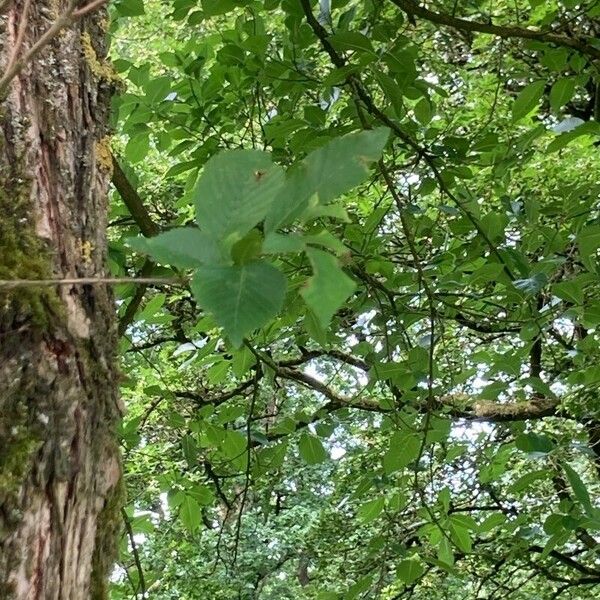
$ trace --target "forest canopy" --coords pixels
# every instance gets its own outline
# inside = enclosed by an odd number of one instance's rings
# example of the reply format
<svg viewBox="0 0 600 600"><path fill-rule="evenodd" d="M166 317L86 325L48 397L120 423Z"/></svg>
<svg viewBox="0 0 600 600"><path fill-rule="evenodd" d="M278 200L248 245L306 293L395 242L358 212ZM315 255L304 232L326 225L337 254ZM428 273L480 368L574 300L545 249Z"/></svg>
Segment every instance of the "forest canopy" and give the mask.
<svg viewBox="0 0 600 600"><path fill-rule="evenodd" d="M82 40L85 61L112 96L110 132L97 152L112 177L108 215L108 265L118 318L121 397L126 412L118 427L126 496L119 514L119 556L111 576L109 598L170 600L577 599L600 598L600 333L600 153L600 2L567 0L116 0L108 3L106 63Z"/></svg>

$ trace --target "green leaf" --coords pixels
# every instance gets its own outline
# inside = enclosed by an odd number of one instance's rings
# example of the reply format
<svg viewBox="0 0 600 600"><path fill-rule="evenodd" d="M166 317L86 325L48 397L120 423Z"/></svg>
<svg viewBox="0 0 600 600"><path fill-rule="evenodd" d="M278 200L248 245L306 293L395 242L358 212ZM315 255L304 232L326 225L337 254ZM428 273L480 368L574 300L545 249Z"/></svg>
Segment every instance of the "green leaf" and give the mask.
<svg viewBox="0 0 600 600"><path fill-rule="evenodd" d="M144 307L142 311L139 312L137 316L137 320L144 320L149 318L155 315L164 304L166 300L166 294L157 294L148 301Z"/></svg>
<svg viewBox="0 0 600 600"><path fill-rule="evenodd" d="M582 137L591 136L595 137L600 135L600 124L594 121L590 121L580 124L572 130L560 134L547 146L547 154L561 149L565 147L574 140Z"/></svg>
<svg viewBox="0 0 600 600"><path fill-rule="evenodd" d="M419 123L424 126L428 124L431 120L432 116L432 107L430 102L427 98L423 98L414 106L413 110L416 118Z"/></svg>
<svg viewBox="0 0 600 600"><path fill-rule="evenodd" d="M221 261L221 255L215 240L206 233L195 228L183 227L170 230L151 238L136 237L127 239L127 244L136 251L149 255L159 263L166 264L181 268L191 268L206 264L213 264Z"/></svg>
<svg viewBox="0 0 600 600"><path fill-rule="evenodd" d="M131 530L135 533L147 534L151 534L154 532L155 526L151 520L149 515L146 514L133 517L130 521Z"/></svg>
<svg viewBox="0 0 600 600"><path fill-rule="evenodd" d="M571 535L571 531L567 531L563 532L559 532L551 536L548 540L540 556L542 559L547 557L554 548L563 544L568 540Z"/></svg>
<svg viewBox="0 0 600 600"><path fill-rule="evenodd" d="M348 277L340 267L336 258L329 253L309 247L306 251L312 266L313 275L310 279L307 286L301 293L307 305L313 312L323 329L327 328L334 314L343 304L356 288L354 281Z"/></svg>
<svg viewBox="0 0 600 600"><path fill-rule="evenodd" d="M281 310L286 291L286 280L283 274L270 264L260 261L255 261L239 266L225 266L221 267L205 266L199 268L191 283L193 293L201 306L213 314L215 320L225 331L235 346L240 346L245 336L268 323Z"/></svg>
<svg viewBox="0 0 600 600"><path fill-rule="evenodd" d="M311 434L305 433L299 438L298 447L300 455L305 462L310 465L318 464L326 460L329 456L322 443L319 438Z"/></svg>
<svg viewBox="0 0 600 600"><path fill-rule="evenodd" d="M197 459L198 453L198 448L196 442L193 437L189 435L184 435L181 441L182 448L184 456L185 457L189 467L192 468L195 463Z"/></svg>
<svg viewBox="0 0 600 600"><path fill-rule="evenodd" d="M404 109L402 97L402 91L400 87L393 78L381 71L374 72L374 74L387 99L393 107L397 117L401 117L404 113Z"/></svg>
<svg viewBox="0 0 600 600"><path fill-rule="evenodd" d="M339 31L328 38L335 49L345 51L357 51L361 52L374 53L371 41L364 35L356 31Z"/></svg>
<svg viewBox="0 0 600 600"><path fill-rule="evenodd" d="M202 8L206 16L215 16L225 14L229 12L235 8L236 4L235 0L202 0Z"/></svg>
<svg viewBox="0 0 600 600"><path fill-rule="evenodd" d="M590 225L583 228L577 235L577 242L580 252L581 260L588 269L592 270L594 265L596 252L600 246L600 225Z"/></svg>
<svg viewBox="0 0 600 600"><path fill-rule="evenodd" d="M527 453L536 454L546 454L550 452L554 449L554 444L551 439L546 436L534 433L525 433L517 436L515 440L515 446L520 450Z"/></svg>
<svg viewBox="0 0 600 600"><path fill-rule="evenodd" d="M144 5L143 0L119 0L116 4L115 8L120 16L126 17L137 16L145 14Z"/></svg>
<svg viewBox="0 0 600 600"><path fill-rule="evenodd" d="M360 506L357 511L357 516L365 523L369 523L373 521L380 515L383 510L385 502L383 496L375 499L367 501Z"/></svg>
<svg viewBox="0 0 600 600"><path fill-rule="evenodd" d="M376 129L348 135L333 140L326 145L311 153L303 162L306 167L306 174L321 203L328 203L352 189L363 181L369 173L371 163L376 162L380 158L389 137L389 128L381 127Z"/></svg>
<svg viewBox="0 0 600 600"><path fill-rule="evenodd" d="M573 96L575 89L575 78L559 78L553 85L550 92L549 99L552 110L557 111L570 101Z"/></svg>
<svg viewBox="0 0 600 600"><path fill-rule="evenodd" d="M468 529L461 526L454 521L450 522L450 532L451 538L454 543L462 552L466 553L470 553L472 550L472 543L470 535Z"/></svg>
<svg viewBox="0 0 600 600"><path fill-rule="evenodd" d="M528 85L519 93L514 102L512 108L512 113L513 121L517 121L529 114L537 105L543 93L546 84L545 80L538 80Z"/></svg>
<svg viewBox="0 0 600 600"><path fill-rule="evenodd" d="M227 430L221 449L226 456L231 459L236 459L242 457L247 451L247 437L238 431Z"/></svg>
<svg viewBox="0 0 600 600"><path fill-rule="evenodd" d="M201 505L207 506L213 503L214 499L214 495L212 489L207 485L195 485L188 489L187 493L197 501Z"/></svg>
<svg viewBox="0 0 600 600"><path fill-rule="evenodd" d="M474 518L467 514L456 513L451 515L449 519L450 523L458 527L469 530L474 531L478 531L479 527L477 523Z"/></svg>
<svg viewBox="0 0 600 600"><path fill-rule="evenodd" d="M200 506L196 500L191 496L186 494L183 497L180 507L179 515L183 525L193 534L199 527L201 522L201 511Z"/></svg>
<svg viewBox="0 0 600 600"><path fill-rule="evenodd" d="M280 234L275 232L271 232L266 237L263 244L263 252L268 254L291 253L298 253L304 250L306 245L306 242L304 238L298 235L292 234Z"/></svg>
<svg viewBox="0 0 600 600"><path fill-rule="evenodd" d="M208 161L196 185L193 195L196 207L196 219L201 228L215 238L222 240L233 234L239 240L264 219L271 205L284 184L284 174L281 168L273 164L268 153L252 150L229 150L216 155Z"/></svg>
<svg viewBox="0 0 600 600"><path fill-rule="evenodd" d="M327 332L321 325L315 314L311 309L307 309L303 323L304 328L310 337L320 345L324 347L327 345Z"/></svg>
<svg viewBox="0 0 600 600"><path fill-rule="evenodd" d="M555 295L562 299L573 303L577 305L583 304L584 298L584 292L583 287L579 281L572 280L568 280L556 284L552 286L552 290Z"/></svg>
<svg viewBox="0 0 600 600"><path fill-rule="evenodd" d="M484 533L488 532L495 528L500 526L506 522L506 516L501 513L493 513L484 519L484 520L479 526L479 532Z"/></svg>
<svg viewBox="0 0 600 600"><path fill-rule="evenodd" d="M147 131L145 131L140 134L131 136L125 147L125 155L131 164L138 163L146 157L149 151L150 145L149 135Z"/></svg>
<svg viewBox="0 0 600 600"><path fill-rule="evenodd" d="M247 235L232 246L231 253L232 258L235 264L242 265L247 263L259 257L262 250L263 239L261 233L258 229L252 229Z"/></svg>
<svg viewBox="0 0 600 600"><path fill-rule="evenodd" d="M353 600L359 596L359 595L368 590L372 583L375 575L366 575L360 579L353 585L347 591L344 596L344 600Z"/></svg>
<svg viewBox="0 0 600 600"><path fill-rule="evenodd" d="M421 439L416 434L406 431L394 432L390 442L389 449L383 458L383 466L385 471L388 475L407 466L417 458L421 445Z"/></svg>
<svg viewBox="0 0 600 600"><path fill-rule="evenodd" d="M232 368L234 374L239 380L256 362L256 356L244 345L241 349L233 353Z"/></svg>
<svg viewBox="0 0 600 600"><path fill-rule="evenodd" d="M452 545L446 536L442 536L438 546L438 558L441 562L451 566L454 564L454 554L453 550Z"/></svg>
<svg viewBox="0 0 600 600"><path fill-rule="evenodd" d="M396 569L396 576L403 581L406 585L410 585L420 578L424 572L424 568L417 559L410 559L404 560L399 563Z"/></svg>
<svg viewBox="0 0 600 600"><path fill-rule="evenodd" d="M589 493L585 485L573 468L566 464L562 464L563 468L568 479L575 496L584 509L587 514L592 514L593 510Z"/></svg>
<svg viewBox="0 0 600 600"><path fill-rule="evenodd" d="M548 470L544 469L541 469L524 475L517 479L508 489L509 492L516 493L523 491L533 483L548 476Z"/></svg>
<svg viewBox="0 0 600 600"><path fill-rule="evenodd" d="M389 128L379 128L347 135L333 140L309 154L302 162L294 166L288 173L285 184L266 220L266 230L271 231L290 222L301 214L308 205L309 199L316 195L318 202L326 204L352 189L363 181L369 173L369 165L380 158L389 136Z"/></svg>

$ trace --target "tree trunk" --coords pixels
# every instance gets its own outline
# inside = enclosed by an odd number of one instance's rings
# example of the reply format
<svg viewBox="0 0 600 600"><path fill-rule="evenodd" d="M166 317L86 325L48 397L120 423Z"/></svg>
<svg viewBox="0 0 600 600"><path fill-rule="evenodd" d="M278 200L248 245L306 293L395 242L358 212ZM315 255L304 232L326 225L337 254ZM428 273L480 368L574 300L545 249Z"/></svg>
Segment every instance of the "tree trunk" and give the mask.
<svg viewBox="0 0 600 600"><path fill-rule="evenodd" d="M119 414L115 360L116 333L112 296L104 284L0 289L0 598L9 600L98 599L106 597L106 580L112 563L119 520L121 471L115 429ZM109 70L104 61L106 16L101 10L64 29L12 82L9 95L0 107L0 280L105 276L107 189L110 173L107 132L110 86ZM32 46L66 8L67 0L33 0L19 53ZM4 72L10 56L17 46L18 30L24 14L25 0L13 0L0 18L0 74Z"/></svg>

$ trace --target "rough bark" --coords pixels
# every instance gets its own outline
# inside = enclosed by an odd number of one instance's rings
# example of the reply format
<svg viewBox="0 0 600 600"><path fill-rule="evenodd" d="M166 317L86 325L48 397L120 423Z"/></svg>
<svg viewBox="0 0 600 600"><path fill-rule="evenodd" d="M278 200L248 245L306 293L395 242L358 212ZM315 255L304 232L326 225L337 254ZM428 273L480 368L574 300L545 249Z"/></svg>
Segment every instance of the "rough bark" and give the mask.
<svg viewBox="0 0 600 600"><path fill-rule="evenodd" d="M106 596L105 583L114 553L116 531L119 521L121 472L115 426L119 416L115 359L116 332L112 297L105 285L75 286L0 292L0 598L24 600L100 599ZM111 86L104 60L105 15L97 12L64 30L12 82L8 99L0 106L0 279L88 277L105 276L107 187L110 176L110 155L107 151L107 125ZM66 7L66 0L35 0L31 5L22 48L30 47ZM0 69L4 69L15 44L25 2L14 0L0 20Z"/></svg>

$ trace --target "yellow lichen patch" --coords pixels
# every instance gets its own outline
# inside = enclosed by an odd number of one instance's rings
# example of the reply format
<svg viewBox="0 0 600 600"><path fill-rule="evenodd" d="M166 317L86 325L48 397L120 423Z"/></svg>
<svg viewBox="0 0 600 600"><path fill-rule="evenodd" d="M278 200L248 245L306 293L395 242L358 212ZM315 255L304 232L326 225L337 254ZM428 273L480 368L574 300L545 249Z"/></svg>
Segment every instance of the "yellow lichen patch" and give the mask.
<svg viewBox="0 0 600 600"><path fill-rule="evenodd" d="M113 166L112 155L110 144L110 136L105 136L96 142L95 150L97 166L101 171L112 175Z"/></svg>
<svg viewBox="0 0 600 600"><path fill-rule="evenodd" d="M89 264L92 260L92 255L94 248L93 244L88 240L81 242L81 255L84 263Z"/></svg>
<svg viewBox="0 0 600 600"><path fill-rule="evenodd" d="M104 33L108 32L109 29L111 24L111 20L106 16L99 18L98 25L100 28Z"/></svg>
<svg viewBox="0 0 600 600"><path fill-rule="evenodd" d="M112 66L110 62L99 59L93 46L91 38L88 32L83 32L81 35L81 41L83 53L86 61L93 75L98 78L111 82L117 85L122 85L122 80Z"/></svg>

